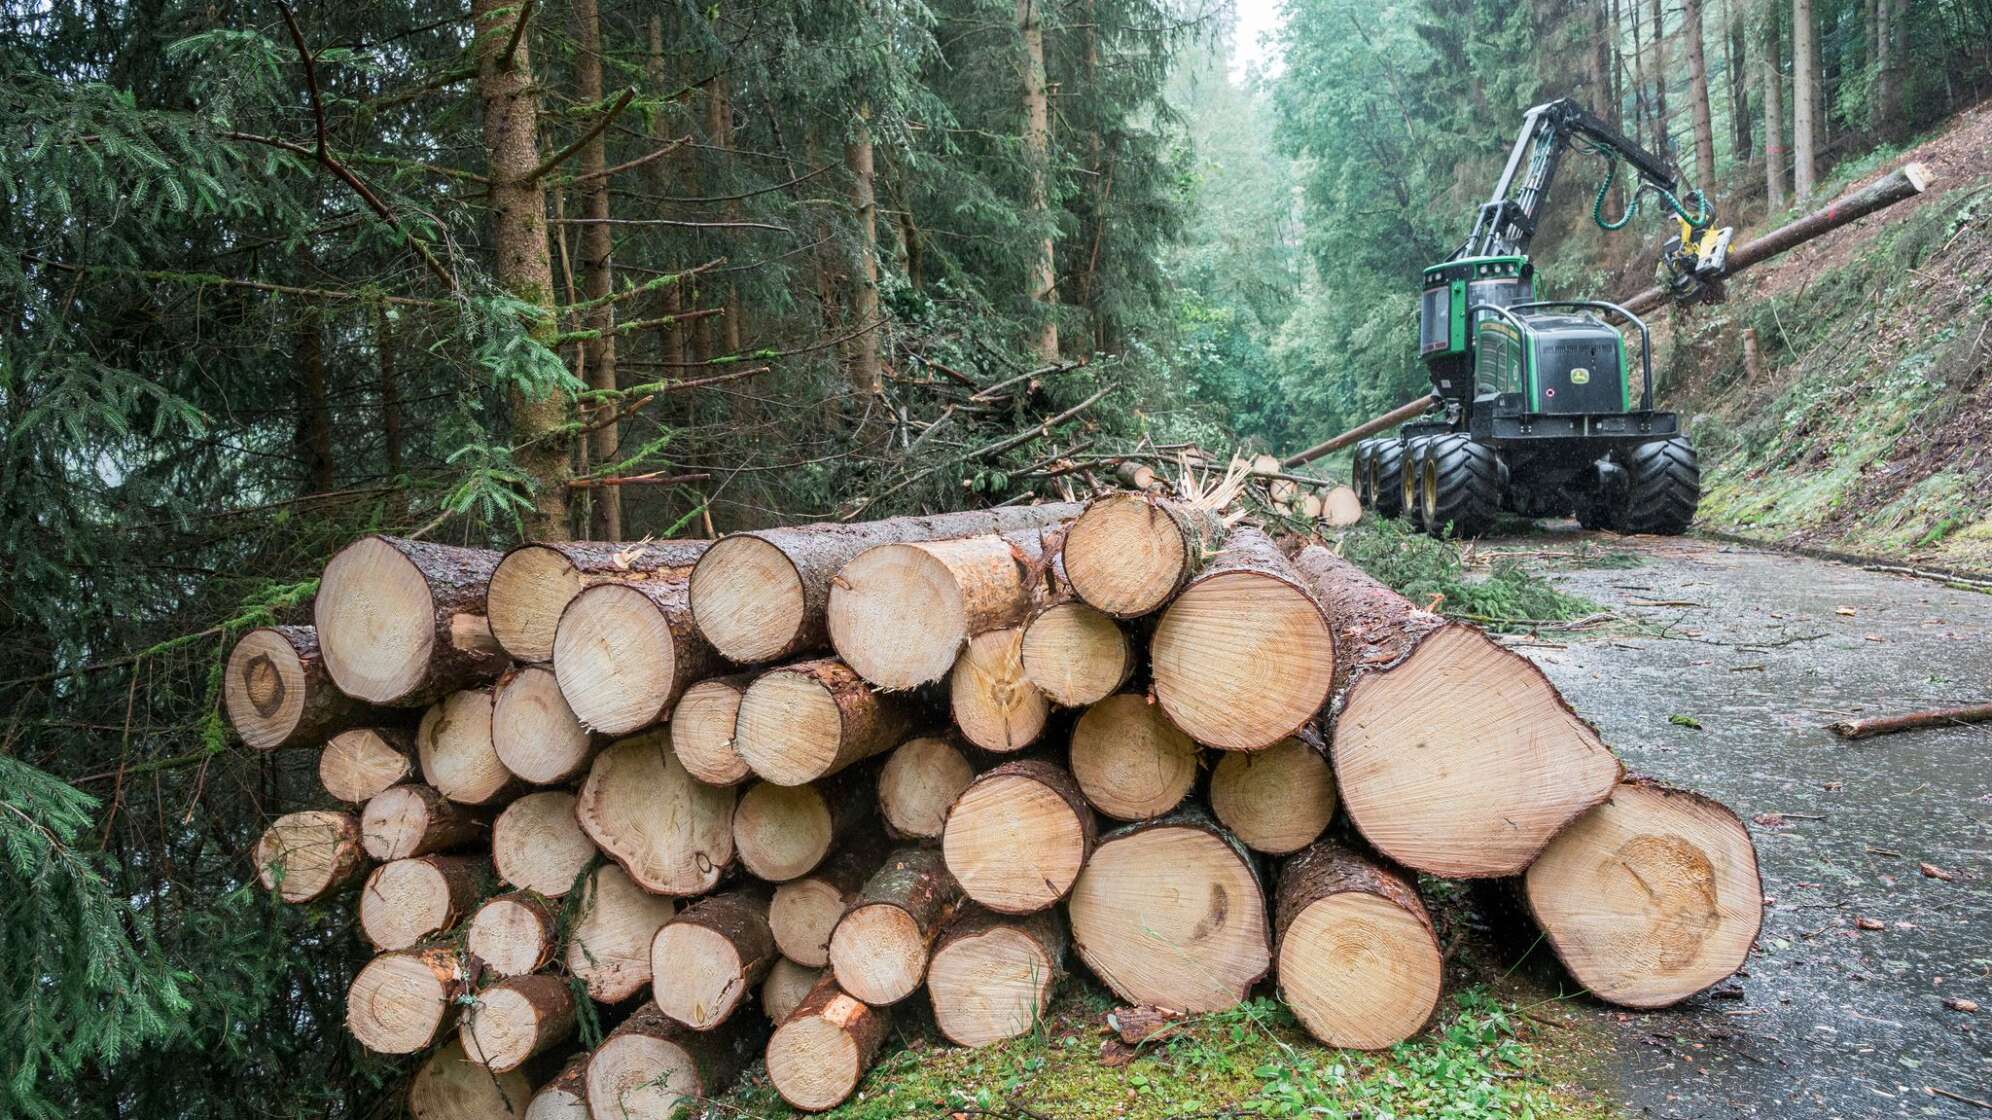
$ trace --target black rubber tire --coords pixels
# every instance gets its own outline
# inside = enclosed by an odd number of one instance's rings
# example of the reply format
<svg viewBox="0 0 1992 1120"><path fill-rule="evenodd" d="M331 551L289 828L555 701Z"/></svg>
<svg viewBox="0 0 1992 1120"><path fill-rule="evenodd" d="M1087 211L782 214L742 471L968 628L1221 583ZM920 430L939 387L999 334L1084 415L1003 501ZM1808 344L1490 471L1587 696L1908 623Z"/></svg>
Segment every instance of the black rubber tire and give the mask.
<svg viewBox="0 0 1992 1120"><path fill-rule="evenodd" d="M1676 535L1686 531L1694 517L1700 497L1699 467L1696 452L1686 437L1678 436L1671 439L1640 444L1627 457L1627 470L1630 480L1627 502L1618 519L1621 532Z"/></svg>
<svg viewBox="0 0 1992 1120"><path fill-rule="evenodd" d="M1378 439L1371 447L1369 479L1371 498L1368 504L1381 518L1397 517L1402 511L1400 489L1404 450L1404 441L1396 436Z"/></svg>
<svg viewBox="0 0 1992 1120"><path fill-rule="evenodd" d="M1424 528L1423 514L1419 488L1426 449L1434 437L1430 436L1413 436L1404 441L1405 449L1400 474L1399 504L1403 517L1415 528Z"/></svg>
<svg viewBox="0 0 1992 1120"><path fill-rule="evenodd" d="M1495 450L1463 433L1436 437L1427 445L1422 477L1423 519L1427 532L1437 536L1448 533L1458 538L1478 537L1493 527L1500 507L1501 469Z"/></svg>
<svg viewBox="0 0 1992 1120"><path fill-rule="evenodd" d="M1574 514L1581 528L1592 531L1603 530L1618 531L1620 511L1614 509L1608 499L1602 495L1588 493L1575 507Z"/></svg>
<svg viewBox="0 0 1992 1120"><path fill-rule="evenodd" d="M1357 496L1360 505L1366 508L1372 505L1368 492L1369 478L1369 462L1374 439L1365 439L1358 444L1352 460L1351 471L1351 485Z"/></svg>

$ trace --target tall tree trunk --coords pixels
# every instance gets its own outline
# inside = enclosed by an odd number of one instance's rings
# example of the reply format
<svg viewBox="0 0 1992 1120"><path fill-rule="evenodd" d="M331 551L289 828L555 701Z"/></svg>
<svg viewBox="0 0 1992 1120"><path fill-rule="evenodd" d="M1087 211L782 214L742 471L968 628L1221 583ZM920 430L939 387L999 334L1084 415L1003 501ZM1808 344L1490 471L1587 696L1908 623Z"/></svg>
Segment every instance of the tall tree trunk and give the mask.
<svg viewBox="0 0 1992 1120"><path fill-rule="evenodd" d="M1715 151L1703 25L1703 0L1684 0L1684 28L1689 70L1689 91L1692 113L1698 185L1710 190L1715 178Z"/></svg>
<svg viewBox="0 0 1992 1120"><path fill-rule="evenodd" d="M1797 200L1802 202L1811 196L1816 186L1817 172L1816 154L1818 97L1818 58L1812 0L1792 0L1793 32L1793 189Z"/></svg>
<svg viewBox="0 0 1992 1120"><path fill-rule="evenodd" d="M1662 0L1649 0L1650 22L1652 26L1652 58L1648 69L1653 81L1652 107L1655 124L1655 150L1664 157L1670 155L1670 125L1667 98L1667 64L1666 41Z"/></svg>
<svg viewBox="0 0 1992 1120"><path fill-rule="evenodd" d="M685 292L683 284L670 284L660 292L659 316L665 320L659 327L658 338L666 376L680 376L689 361L690 344L689 325L676 319L686 308ZM654 14L649 18L646 73L654 92L661 98L670 93L664 50L663 16ZM667 194L667 163L662 160L652 160L645 168L647 180L653 193L662 196ZM662 112L653 116L652 142L660 146L669 140L667 118Z"/></svg>
<svg viewBox="0 0 1992 1120"><path fill-rule="evenodd" d="M1587 59L1587 89L1584 95L1593 105L1598 115L1609 122L1615 122L1618 115L1610 93L1611 85L1612 48L1609 19L1610 13L1609 0L1593 0L1591 7L1591 26L1592 50Z"/></svg>
<svg viewBox="0 0 1992 1120"><path fill-rule="evenodd" d="M1646 87L1645 52L1642 42L1641 23L1639 0L1627 0L1627 8L1631 24L1633 74L1633 137L1637 143L1651 147L1659 147L1657 143L1649 144L1644 134L1647 130L1645 124L1649 118L1649 101Z"/></svg>
<svg viewBox="0 0 1992 1120"><path fill-rule="evenodd" d="M1732 150L1738 164L1748 164L1753 147L1746 47L1745 16L1741 9L1741 0L1726 0L1727 30L1726 63L1730 100L1732 132Z"/></svg>
<svg viewBox="0 0 1992 1120"><path fill-rule="evenodd" d="M853 214L858 233L858 272L851 294L853 329L859 332L852 341L850 377L853 390L858 394L875 396L882 391L879 354L879 283L874 156L867 115L861 108L845 146L845 162L852 179Z"/></svg>
<svg viewBox="0 0 1992 1120"><path fill-rule="evenodd" d="M316 305L306 305L299 315L293 347L299 414L296 443L305 467L304 493L326 493L335 487L331 424L323 354L322 317Z"/></svg>
<svg viewBox="0 0 1992 1120"><path fill-rule="evenodd" d="M1893 135L1897 123L1900 97L1898 86L1900 75L1896 46L1898 18L1904 14L1897 11L1895 0L1874 0L1874 55L1877 86L1875 124L1883 135Z"/></svg>
<svg viewBox="0 0 1992 1120"><path fill-rule="evenodd" d="M1784 166L1785 152L1783 137L1783 80L1781 72L1782 52L1779 13L1774 8L1764 13L1760 40L1759 65L1764 105L1765 160L1768 209L1772 214L1784 210L1787 204L1787 189Z"/></svg>
<svg viewBox="0 0 1992 1120"><path fill-rule="evenodd" d="M1058 323L1048 307L1057 302L1055 249L1049 205L1050 121L1040 0L1017 0L1016 15L1023 46L1022 86L1025 115L1024 149L1030 177L1028 211L1044 231L1029 272L1027 295L1032 302L1046 305L1032 348L1045 363L1057 362L1059 353Z"/></svg>
<svg viewBox="0 0 1992 1120"><path fill-rule="evenodd" d="M531 73L526 35L514 36L516 21L531 14L509 0L472 0L480 97L483 108L483 131L488 157L496 280L506 291L537 310L527 328L534 339L552 350L557 333L552 268L547 235L544 188L536 172L539 161L537 142L538 91ZM571 438L558 434L569 418L567 403L556 392L536 399L517 386L511 390L509 410L515 462L534 485L534 510L526 519L526 535L537 539L568 540L567 491Z"/></svg>
<svg viewBox="0 0 1992 1120"><path fill-rule="evenodd" d="M583 226L580 243L583 296L589 301L603 301L588 311L585 328L597 333L581 343L590 388L612 393L618 386L614 305L607 301L613 290L609 187L606 175L606 141L599 134L584 145L578 156L582 215L588 223ZM596 0L573 0L572 13L576 28L576 97L583 104L598 104L603 98L601 27ZM615 541L622 540L622 507L620 486L603 486L596 492L592 532L596 540ZM591 433L590 460L605 469L619 457L619 426L612 422ZM603 406L615 408L613 400Z"/></svg>
<svg viewBox="0 0 1992 1120"><path fill-rule="evenodd" d="M378 363L380 408L387 476L391 479L399 478L404 472L404 453L400 388L392 323L385 305L375 304L374 311L375 341Z"/></svg>
<svg viewBox="0 0 1992 1120"><path fill-rule="evenodd" d="M706 81L706 130L712 145L723 153L730 152L732 140L732 110L729 91L724 76L716 75ZM728 280L723 289L724 314L717 317L719 330L715 342L721 354L734 355L741 353L743 332L743 307L737 286ZM740 214L739 202L731 202L726 209L730 217L738 218Z"/></svg>

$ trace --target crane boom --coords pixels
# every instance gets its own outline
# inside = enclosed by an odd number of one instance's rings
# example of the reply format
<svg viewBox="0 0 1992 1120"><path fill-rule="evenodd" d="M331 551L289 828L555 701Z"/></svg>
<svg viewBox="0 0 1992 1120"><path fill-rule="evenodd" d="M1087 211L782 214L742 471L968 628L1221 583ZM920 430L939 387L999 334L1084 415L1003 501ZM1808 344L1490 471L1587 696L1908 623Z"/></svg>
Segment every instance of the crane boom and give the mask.
<svg viewBox="0 0 1992 1120"><path fill-rule="evenodd" d="M1523 255L1536 229L1542 207L1562 157L1577 136L1605 152L1625 159L1644 181L1670 194L1676 189L1676 178L1666 161L1648 151L1572 100L1559 99L1529 109L1502 173L1488 201L1481 205L1473 232L1455 258Z"/></svg>

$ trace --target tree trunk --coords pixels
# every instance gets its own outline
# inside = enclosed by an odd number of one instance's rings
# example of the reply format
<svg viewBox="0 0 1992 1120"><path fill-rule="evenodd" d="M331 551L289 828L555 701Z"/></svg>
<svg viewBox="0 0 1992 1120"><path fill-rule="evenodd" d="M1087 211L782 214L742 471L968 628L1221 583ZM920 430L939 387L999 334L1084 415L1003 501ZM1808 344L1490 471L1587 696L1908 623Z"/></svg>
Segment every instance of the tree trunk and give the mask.
<svg viewBox="0 0 1992 1120"><path fill-rule="evenodd" d="M1025 678L1052 703L1069 708L1085 707L1108 697L1128 681L1137 665L1137 656L1129 637L1109 615L1074 597L1045 604L1034 612L1025 624L1020 653Z"/></svg>
<svg viewBox="0 0 1992 1120"><path fill-rule="evenodd" d="M397 726L350 729L332 737L320 753L319 772L321 786L336 800L357 805L363 804L393 786L410 780L415 772L413 734Z"/></svg>
<svg viewBox="0 0 1992 1120"><path fill-rule="evenodd" d="M683 691L694 682L719 673L724 662L693 626L685 581L651 580L597 584L582 591L561 615L554 638L554 669L563 695L584 726L612 735L628 734L666 720Z"/></svg>
<svg viewBox="0 0 1992 1120"><path fill-rule="evenodd" d="M811 785L783 786L764 781L755 783L741 796L733 818L735 850L747 872L768 883L782 883L805 875L816 869L839 843L859 830L875 827L874 806L875 783L870 768L848 769L832 777Z"/></svg>
<svg viewBox="0 0 1992 1120"><path fill-rule="evenodd" d="M1899 115L1899 64L1896 58L1896 8L1894 0L1875 0L1873 5L1874 21L1874 65L1876 88L1875 124L1882 135L1891 135L1896 131Z"/></svg>
<svg viewBox="0 0 1992 1120"><path fill-rule="evenodd" d="M405 859L470 846L485 838L485 820L476 812L446 799L441 793L426 784L410 783L391 787L369 800L362 811L362 844L370 857L382 861Z"/></svg>
<svg viewBox="0 0 1992 1120"><path fill-rule="evenodd" d="M375 335L378 363L380 414L387 477L391 479L401 479L405 472L400 381L397 368L392 319L384 305L376 304L374 311Z"/></svg>
<svg viewBox="0 0 1992 1120"><path fill-rule="evenodd" d="M726 158L731 158L732 132L732 111L729 88L724 73L708 78L705 84L708 141ZM730 281L724 281L722 298L725 313L714 322L720 333L715 345L716 353L707 357L737 355L741 353L744 329L742 304L737 286ZM730 218L737 219L741 216L738 201L728 203L727 212ZM744 418L735 413L736 423Z"/></svg>
<svg viewBox="0 0 1992 1120"><path fill-rule="evenodd" d="M852 209L858 236L857 255L858 272L851 287L851 320L858 334L852 339L850 379L853 392L860 396L877 396L882 390L879 356L880 321L877 218L873 147L866 112L861 109L853 123L853 134L845 145L845 165L852 178Z"/></svg>
<svg viewBox="0 0 1992 1120"><path fill-rule="evenodd" d="M1703 0L1684 0L1684 25L1689 72L1689 92L1693 122L1698 184L1712 190L1715 182L1715 151L1703 22Z"/></svg>
<svg viewBox="0 0 1992 1120"><path fill-rule="evenodd" d="M1666 38L1662 0L1649 0L1649 15L1652 28L1652 58L1649 71L1653 78L1652 108L1654 119L1655 150L1664 158L1669 158L1671 150L1671 130L1667 97L1667 61Z"/></svg>
<svg viewBox="0 0 1992 1120"><path fill-rule="evenodd" d="M751 684L741 702L735 732L735 748L759 777L778 785L801 785L829 776L853 764L891 749L906 739L916 711L906 698L875 691L843 662L828 658L797 663L764 673Z"/></svg>
<svg viewBox="0 0 1992 1120"><path fill-rule="evenodd" d="M1123 821L1153 818L1171 812L1188 796L1197 779L1199 754L1196 744L1168 720L1159 707L1140 694L1118 694L1092 705L1080 716L1072 731L1069 758L1073 776L1087 801L1108 816Z"/></svg>
<svg viewBox="0 0 1992 1120"><path fill-rule="evenodd" d="M350 814L326 811L303 811L280 816L259 836L252 858L262 886L276 893L283 902L295 904L316 901L352 880L366 864L359 821Z"/></svg>
<svg viewBox="0 0 1992 1120"><path fill-rule="evenodd" d="M725 786L737 785L752 776L752 771L735 747L735 731L740 703L755 674L743 673L701 681L688 688L674 709L671 722L673 746L679 758L692 777L707 784Z"/></svg>
<svg viewBox="0 0 1992 1120"><path fill-rule="evenodd" d="M1311 844L1327 829L1338 803L1333 775L1323 749L1317 743L1291 737L1264 751L1251 754L1228 752L1212 772L1209 793L1210 809L1221 823L1251 849L1274 855L1287 855Z"/></svg>
<svg viewBox="0 0 1992 1120"><path fill-rule="evenodd" d="M777 960L762 983L760 996L763 1013L770 1022L780 1025L798 1007L825 974L825 968L806 966L784 956Z"/></svg>
<svg viewBox="0 0 1992 1120"><path fill-rule="evenodd" d="M897 747L878 774L877 795L881 815L889 832L898 839L917 842L939 841L948 811L974 778L977 767L957 744L947 738L926 736L914 738Z"/></svg>
<svg viewBox="0 0 1992 1120"><path fill-rule="evenodd" d="M495 684L492 712L492 745L497 758L507 770L532 785L554 785L568 783L584 772L593 754L594 739L575 716L560 691L555 673L549 667L534 665L510 671Z"/></svg>
<svg viewBox="0 0 1992 1120"><path fill-rule="evenodd" d="M659 318L663 320L658 329L661 357L667 371L678 371L687 367L691 361L690 322L678 318L687 308L683 283L671 283L660 291ZM653 14L648 23L646 73L655 95L662 99L673 93L667 73L662 16ZM669 195L667 170L669 165L663 160L654 160L644 167L651 192L659 196ZM672 139L668 132L669 113L653 113L652 143L661 147Z"/></svg>
<svg viewBox="0 0 1992 1120"><path fill-rule="evenodd" d="M529 1059L564 1041L575 1029L575 1004L564 978L549 974L513 976L479 991L458 1036L465 1052L472 1062L500 1074L517 1069Z"/></svg>
<svg viewBox="0 0 1992 1120"><path fill-rule="evenodd" d="M709 1031L725 1023L746 1000L778 956L768 919L769 890L759 884L706 898L686 908L658 931L651 947L654 1004L672 1020L694 1030Z"/></svg>
<svg viewBox="0 0 1992 1120"><path fill-rule="evenodd" d="M491 843L494 866L500 879L516 888L532 891L547 898L561 898L569 893L597 855L597 849L577 821L577 797L564 790L545 790L521 797L502 812L492 826Z"/></svg>
<svg viewBox="0 0 1992 1120"><path fill-rule="evenodd" d="M1226 530L1217 512L1172 499L1136 493L1113 493L1089 502L1067 531L1061 551L1065 572L1074 592L1084 601L1113 617L1130 618L1156 612L1174 599L1220 547Z"/></svg>
<svg viewBox="0 0 1992 1120"><path fill-rule="evenodd" d="M702 633L728 659L745 664L767 663L826 649L831 641L825 618L833 582L844 567L862 553L876 546L1012 532L1051 526L1078 513L1078 506L1068 503L969 511L935 516L906 517L854 524L830 522L733 534L716 543L699 560L691 576L690 595L693 614Z"/></svg>
<svg viewBox="0 0 1992 1120"><path fill-rule="evenodd" d="M1748 74L1746 17L1741 8L1742 0L1727 0L1726 56L1732 127L1732 150L1739 165L1748 163L1753 146Z"/></svg>
<svg viewBox="0 0 1992 1120"><path fill-rule="evenodd" d="M1021 1036L1043 1022L1058 981L1063 977L1067 943L1065 924L1055 907L1025 918L1007 917L972 905L964 908L935 944L927 981L937 1025L946 1039L963 1046L978 1047Z"/></svg>
<svg viewBox="0 0 1992 1120"><path fill-rule="evenodd" d="M450 695L424 713L416 736L418 759L426 783L451 800L467 805L489 805L511 800L521 789L521 783L500 760L492 739L493 696L489 689L473 689Z"/></svg>
<svg viewBox="0 0 1992 1120"><path fill-rule="evenodd" d="M366 707L337 690L324 666L315 630L308 626L271 626L250 630L232 648L224 674L223 706L230 724L246 745L261 751L318 743L367 716Z"/></svg>
<svg viewBox="0 0 1992 1120"><path fill-rule="evenodd" d="M1640 0L1626 0L1628 17L1631 25L1632 51L1634 75L1633 136L1636 142L1647 143L1643 133L1650 130L1645 126L1650 120L1650 102L1647 91L1645 49L1642 43ZM1657 143L1650 146L1658 147Z"/></svg>
<svg viewBox="0 0 1992 1120"><path fill-rule="evenodd" d="M583 982L592 1000L605 1004L622 1004L651 984L651 947L655 934L676 912L675 900L645 892L619 866L608 864L596 867L582 888L563 956L568 972Z"/></svg>
<svg viewBox="0 0 1992 1120"><path fill-rule="evenodd" d="M1828 725L1828 729L1841 739L1855 740L1913 730L1964 726L1992 720L1992 703L1987 703L1927 710L1892 716L1845 720Z"/></svg>
<svg viewBox="0 0 1992 1120"><path fill-rule="evenodd" d="M529 19L532 11L507 0L472 0L479 90L490 183L487 200L493 220L492 242L494 278L509 294L534 309L526 326L530 338L551 350L558 330L554 310L554 284L546 225L544 187L538 173L538 87L531 71L527 34L514 34L518 20ZM542 540L568 540L567 499L571 437L562 434L570 415L567 401L555 393L535 398L524 387L509 390L513 460L532 482L534 507L525 524L527 536Z"/></svg>
<svg viewBox="0 0 1992 1120"><path fill-rule="evenodd" d="M1050 709L1047 699L1027 677L1021 655L1023 628L1018 626L973 635L950 672L950 705L953 719L965 740L994 753L1013 753L1035 743L1046 727Z"/></svg>
<svg viewBox="0 0 1992 1120"><path fill-rule="evenodd" d="M1793 188L1797 201L1805 201L1814 193L1817 179L1816 146L1819 91L1817 74L1818 58L1812 0L1793 0L1793 147L1794 155Z"/></svg>
<svg viewBox="0 0 1992 1120"><path fill-rule="evenodd" d="M1050 308L1057 303L1055 246L1049 184L1051 159L1049 103L1041 6L1042 0L1017 0L1016 15L1022 43L1022 92L1025 117L1023 151L1029 177L1026 212L1042 232L1034 247L1035 251L1028 275L1026 299L1043 307L1031 348L1045 363L1057 363L1060 351L1058 322Z"/></svg>
<svg viewBox="0 0 1992 1120"><path fill-rule="evenodd" d="M1610 798L1557 836L1525 873L1523 896L1550 946L1577 982L1601 1000L1640 1009L1670 1006L1725 979L1743 965L1762 925L1763 893L1756 854L1746 828L1733 812L1711 798L1635 777L1619 784Z"/></svg>
<svg viewBox="0 0 1992 1120"><path fill-rule="evenodd" d="M578 188L584 224L581 232L580 247L583 295L590 304L584 327L594 334L581 340L582 359L591 389L614 392L618 386L614 304L607 299L613 292L611 225L605 137L599 134L584 144L577 156ZM601 27L596 0L573 0L572 12L576 33L574 66L577 101L583 105L598 105L603 99ZM622 540L622 507L620 487L612 485L597 488L593 530L601 540L613 542ZM591 434L590 458L600 468L607 468L619 458L619 424L609 423Z"/></svg>
<svg viewBox="0 0 1992 1120"><path fill-rule="evenodd" d="M406 952L391 952L378 955L361 968L348 990L346 1023L349 1033L366 1049L379 1055L415 1054L434 1045L454 1022L458 998L467 983L461 963L452 948L437 946Z"/></svg>
<svg viewBox="0 0 1992 1120"><path fill-rule="evenodd" d="M1222 1010L1239 1004L1265 974L1271 962L1264 886L1253 855L1196 809L1187 809L1169 816L1128 825L1102 838L1078 883L1068 905L1074 951L1112 991L1130 1003L1196 1013Z"/></svg>
<svg viewBox="0 0 1992 1120"><path fill-rule="evenodd" d="M1326 548L1311 545L1299 554L1298 568L1317 590L1335 622L1338 657L1332 716L1331 757L1343 804L1358 829L1382 854L1426 874L1464 878L1512 875L1522 870L1563 827L1607 797L1623 770L1592 728L1578 717L1534 664L1494 643L1476 629L1426 613Z"/></svg>
<svg viewBox="0 0 1992 1120"><path fill-rule="evenodd" d="M547 903L529 892L521 891L494 897L480 906L466 927L465 952L488 972L500 977L524 976L540 971L553 959L556 945L558 916Z"/></svg>
<svg viewBox="0 0 1992 1120"><path fill-rule="evenodd" d="M1324 705L1338 663L1327 619L1314 593L1264 533L1243 527L1228 534L1225 544L1163 614L1150 645L1155 696L1172 721L1198 742L1225 750L1260 750L1294 733Z"/></svg>
<svg viewBox="0 0 1992 1120"><path fill-rule="evenodd" d="M1444 958L1434 926L1415 888L1415 881L1360 853L1333 841L1320 841L1284 863L1279 874L1274 923L1280 995L1310 1034L1329 1047L1383 1050L1424 1031L1436 1014L1444 982Z"/></svg>
<svg viewBox="0 0 1992 1120"><path fill-rule="evenodd" d="M668 540L620 544L608 542L529 543L507 552L490 576L487 603L492 636L509 654L519 662L542 663L552 660L554 639L562 612L586 588L604 583L633 582L684 582L710 542L699 540Z"/></svg>
<svg viewBox="0 0 1992 1120"><path fill-rule="evenodd" d="M1786 153L1783 140L1782 49L1778 12L1775 7L1764 13L1761 32L1759 70L1764 106L1764 126L1768 211L1774 215L1784 210L1787 204L1787 190L1784 163Z"/></svg>
<svg viewBox="0 0 1992 1120"><path fill-rule="evenodd" d="M292 358L296 367L298 408L297 445L305 470L303 493L322 494L336 489L332 429L323 350L322 315L315 306L308 305L299 315L294 341Z"/></svg>
<svg viewBox="0 0 1992 1120"><path fill-rule="evenodd" d="M616 743L598 755L578 796L577 817L587 835L641 887L654 893L684 896L703 894L715 886L734 856L731 821L736 796L731 788L707 786L692 779L672 752L668 733L661 729Z"/></svg>
<svg viewBox="0 0 1992 1120"><path fill-rule="evenodd" d="M1007 762L977 777L956 801L945 822L942 845L947 866L968 896L989 909L1011 914L1028 914L1050 907L1066 897L1094 849L1096 824L1092 811L1069 772L1041 758Z"/></svg>
<svg viewBox="0 0 1992 1120"><path fill-rule="evenodd" d="M453 692L496 678L507 663L485 617L487 586L500 556L493 552L376 535L363 538L341 550L325 567L314 603L314 621L323 663L340 691L358 700L396 707L424 707Z"/></svg>
<svg viewBox="0 0 1992 1120"><path fill-rule="evenodd" d="M829 964L839 987L873 1007L893 1004L911 995L925 980L931 945L960 903L963 891L940 854L930 849L908 848L890 854L835 926L829 944Z"/></svg>
<svg viewBox="0 0 1992 1120"><path fill-rule="evenodd" d="M702 1100L722 1094L757 1049L766 1032L755 1016L737 1016L720 1029L708 1032L693 1031L672 1021L654 1006L646 1003L615 1029L591 1055L586 1075L587 1097L595 1116L617 1120L671 1120Z"/></svg>
<svg viewBox="0 0 1992 1120"><path fill-rule="evenodd" d="M884 859L884 844L874 832L857 835L813 872L776 887L769 910L769 923L777 946L785 957L812 968L828 966L831 934L843 914Z"/></svg>

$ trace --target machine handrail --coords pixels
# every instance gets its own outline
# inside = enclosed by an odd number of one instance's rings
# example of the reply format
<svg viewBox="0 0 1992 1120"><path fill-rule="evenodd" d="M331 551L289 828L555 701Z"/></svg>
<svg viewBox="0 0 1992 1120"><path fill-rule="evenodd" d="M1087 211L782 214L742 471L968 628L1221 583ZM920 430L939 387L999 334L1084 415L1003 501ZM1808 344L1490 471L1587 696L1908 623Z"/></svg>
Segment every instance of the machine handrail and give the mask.
<svg viewBox="0 0 1992 1120"><path fill-rule="evenodd" d="M1653 380L1651 366L1651 346L1649 329L1641 318L1618 304L1596 300L1542 300L1514 304L1506 307L1490 304L1476 304L1467 310L1470 323L1475 312L1483 310L1496 311L1520 329L1525 325L1512 312L1516 309L1557 308L1580 308L1599 309L1613 313L1632 323L1640 332L1642 347L1642 380L1641 411L1651 411L1653 406Z"/></svg>

